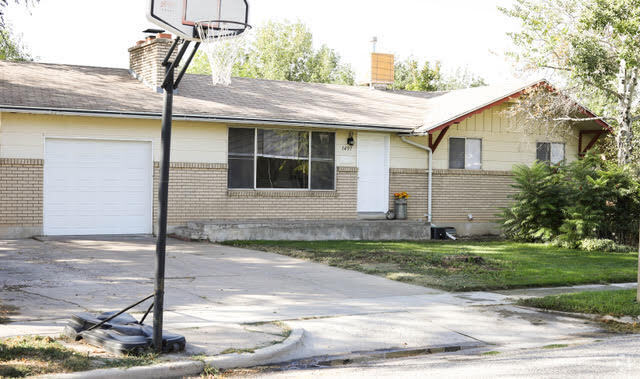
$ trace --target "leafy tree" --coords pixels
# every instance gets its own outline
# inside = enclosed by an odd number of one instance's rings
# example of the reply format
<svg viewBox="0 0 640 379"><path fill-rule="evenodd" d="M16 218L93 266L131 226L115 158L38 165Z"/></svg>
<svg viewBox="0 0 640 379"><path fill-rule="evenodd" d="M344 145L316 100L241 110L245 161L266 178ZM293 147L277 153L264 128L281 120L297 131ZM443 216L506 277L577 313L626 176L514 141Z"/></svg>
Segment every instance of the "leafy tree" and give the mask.
<svg viewBox="0 0 640 379"><path fill-rule="evenodd" d="M5 12L10 0L0 0L0 60L12 60L17 61L28 60L32 60L30 55L21 40L5 22ZM39 0L12 0L17 4L22 3L28 6L34 4Z"/></svg>
<svg viewBox="0 0 640 379"><path fill-rule="evenodd" d="M467 68L459 68L449 74L443 71L441 63L437 61L432 66L430 62L426 61L421 68L419 62L413 57L408 58L395 63L395 82L393 86L394 89L415 91L438 91L451 90L482 86L486 85L484 79L474 74Z"/></svg>
<svg viewBox="0 0 640 379"><path fill-rule="evenodd" d="M11 32L13 31L7 28L5 29L0 29L0 60L19 61L29 61L33 59L30 54L21 42L20 38Z"/></svg>
<svg viewBox="0 0 640 379"><path fill-rule="evenodd" d="M459 66L453 73L449 74L446 73L442 74L442 78L439 86L439 90L451 90L469 88L479 87L488 85L482 77L470 71L469 67L460 68Z"/></svg>
<svg viewBox="0 0 640 379"><path fill-rule="evenodd" d="M6 26L5 19L5 15L6 9L10 2L14 2L18 4L22 3L28 6L32 5L38 2L40 0L0 0L0 30L4 30Z"/></svg>
<svg viewBox="0 0 640 379"><path fill-rule="evenodd" d="M640 0L517 0L512 8L501 8L502 12L518 20L522 27L521 31L510 34L517 51L509 53L526 68L534 70L545 70L558 76L560 81L567 84L565 90L589 105L596 104L598 109L606 114L601 118L614 121L616 125L616 137L617 159L620 165L632 163L638 141L634 133L634 123L640 119L639 104L638 72L640 61ZM556 121L577 122L594 119L576 116L576 108L564 107L565 113L557 116ZM554 101L567 102L567 97L556 96ZM549 107L556 111L560 107Z"/></svg>
<svg viewBox="0 0 640 379"><path fill-rule="evenodd" d="M271 21L256 30L254 37L244 49L238 61L234 67L234 76L304 82L331 83L352 85L354 81L354 73L348 65L342 63L339 54L325 44L315 51L313 47L313 37L309 29L303 23L275 22ZM189 72L206 74L210 72L206 56L199 52L191 66Z"/></svg>
<svg viewBox="0 0 640 379"><path fill-rule="evenodd" d="M438 85L441 79L440 67L440 63L436 62L432 68L430 63L427 60L420 69L419 62L414 58L410 57L405 60L396 62L395 67L395 82L393 86L393 89L415 91L435 91L439 89Z"/></svg>

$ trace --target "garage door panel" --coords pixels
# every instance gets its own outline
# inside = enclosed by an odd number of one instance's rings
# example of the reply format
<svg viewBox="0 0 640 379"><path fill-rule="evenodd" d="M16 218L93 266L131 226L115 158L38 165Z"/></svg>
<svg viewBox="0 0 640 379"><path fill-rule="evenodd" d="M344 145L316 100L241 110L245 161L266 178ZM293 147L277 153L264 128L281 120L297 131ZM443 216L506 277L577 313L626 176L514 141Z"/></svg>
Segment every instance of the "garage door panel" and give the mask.
<svg viewBox="0 0 640 379"><path fill-rule="evenodd" d="M45 163L44 224L45 234L51 235L114 234L132 234L151 233L152 206L151 202L152 180L151 144L146 142L46 139Z"/></svg>

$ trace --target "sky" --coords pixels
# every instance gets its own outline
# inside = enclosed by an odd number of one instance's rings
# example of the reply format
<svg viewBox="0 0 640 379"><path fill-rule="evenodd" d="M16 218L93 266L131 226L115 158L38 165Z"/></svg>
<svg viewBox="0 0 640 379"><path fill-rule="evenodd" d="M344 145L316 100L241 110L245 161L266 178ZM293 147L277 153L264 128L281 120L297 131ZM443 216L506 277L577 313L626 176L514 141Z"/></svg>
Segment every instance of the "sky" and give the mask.
<svg viewBox="0 0 640 379"><path fill-rule="evenodd" d="M398 60L411 56L420 60L441 61L445 70L467 67L493 84L512 80L515 74L510 63L503 53L511 47L506 33L517 29L516 24L498 11L497 6L509 6L514 0L397 0L393 1L373 0L250 0L250 24L260 25L269 20L300 21L308 25L313 34L315 45L327 44L341 55L344 62L351 64L359 81L367 80L372 36L378 37L377 52L394 53ZM128 64L127 48L143 37L141 30L155 26L146 20L149 0L42 0L29 9L13 4L7 10L8 20L15 32L21 34L23 41L37 61L43 62L127 68Z"/></svg>

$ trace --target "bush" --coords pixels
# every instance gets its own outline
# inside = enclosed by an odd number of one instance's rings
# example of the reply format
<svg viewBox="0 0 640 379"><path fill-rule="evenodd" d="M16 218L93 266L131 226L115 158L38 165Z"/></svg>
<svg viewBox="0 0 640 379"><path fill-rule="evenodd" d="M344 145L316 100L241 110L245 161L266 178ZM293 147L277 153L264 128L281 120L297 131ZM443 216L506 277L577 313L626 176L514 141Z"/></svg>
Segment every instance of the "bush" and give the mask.
<svg viewBox="0 0 640 379"><path fill-rule="evenodd" d="M623 168L611 163L605 162L593 155L588 155L583 159L578 160L568 165L554 166L538 162L530 167L517 166L514 170L517 193L512 196L514 203L510 208L504 209L502 215L503 231L508 238L521 241L542 242L554 241L555 245L570 248L580 248L581 240L610 240L617 244L636 244L638 239L638 222L640 218L640 185L629 168Z"/></svg>
<svg viewBox="0 0 640 379"><path fill-rule="evenodd" d="M531 167L524 165L516 165L513 171L516 184L512 185L519 191L511 197L515 200L512 207L504 209L501 215L503 231L507 237L514 240L530 242L551 241L557 234L563 220L563 210L566 205L566 198L565 189L560 180L560 176L556 175L559 168L550 166L536 161Z"/></svg>
<svg viewBox="0 0 640 379"><path fill-rule="evenodd" d="M593 155L589 155L583 159L571 163L564 172L564 181L569 204L564 211L564 220L560 230L561 238L570 241L577 241L591 238L610 239L620 243L637 243L638 221L640 213L639 196L640 192L638 183L628 169L621 168L616 165L604 162Z"/></svg>
<svg viewBox="0 0 640 379"><path fill-rule="evenodd" d="M614 252L627 253L636 250L632 247L618 244L614 241L609 239L583 239L578 243L578 247L582 250L591 252L595 251L606 252Z"/></svg>

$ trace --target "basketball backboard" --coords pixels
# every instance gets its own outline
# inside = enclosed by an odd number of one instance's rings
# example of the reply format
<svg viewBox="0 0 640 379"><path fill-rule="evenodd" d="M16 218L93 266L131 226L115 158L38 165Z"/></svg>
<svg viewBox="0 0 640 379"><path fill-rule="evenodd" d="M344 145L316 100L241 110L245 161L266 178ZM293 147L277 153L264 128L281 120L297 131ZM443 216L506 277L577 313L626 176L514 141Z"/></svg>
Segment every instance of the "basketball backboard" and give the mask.
<svg viewBox="0 0 640 379"><path fill-rule="evenodd" d="M187 40L200 40L195 26L196 22L212 22L208 24L213 29L223 28L229 30L236 30L240 33L246 29L248 22L248 0L150 0L149 11L147 15L149 21Z"/></svg>

